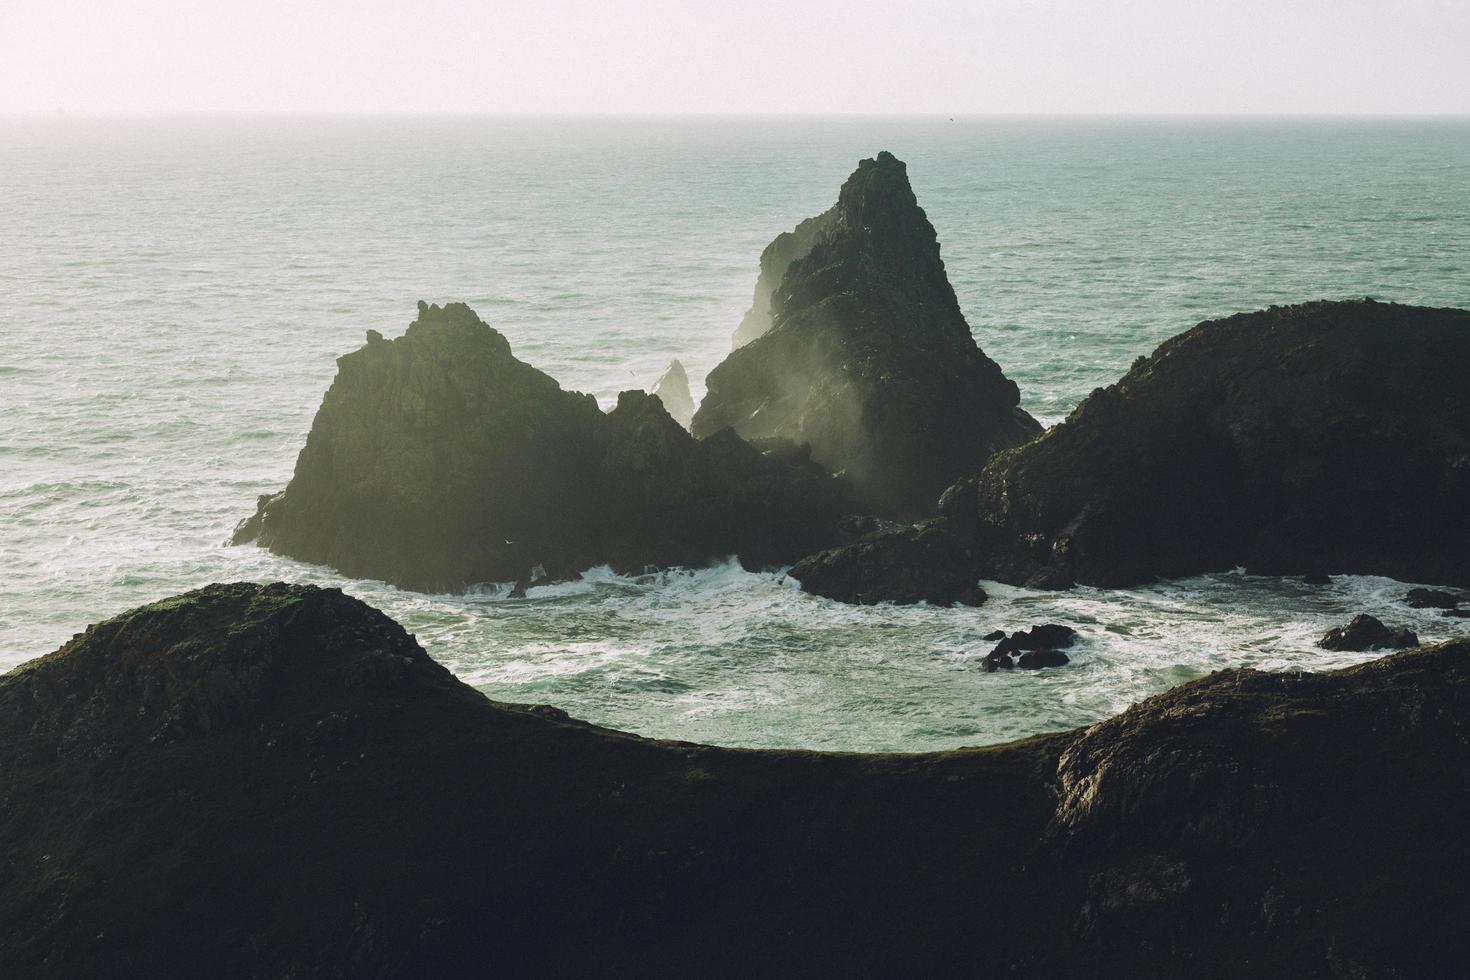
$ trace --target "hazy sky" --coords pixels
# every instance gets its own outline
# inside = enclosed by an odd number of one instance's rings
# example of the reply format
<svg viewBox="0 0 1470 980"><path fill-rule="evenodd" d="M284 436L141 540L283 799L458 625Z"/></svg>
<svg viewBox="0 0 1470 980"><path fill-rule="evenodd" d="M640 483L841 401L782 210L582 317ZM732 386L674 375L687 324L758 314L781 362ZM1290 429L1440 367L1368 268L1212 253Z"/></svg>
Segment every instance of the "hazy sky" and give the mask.
<svg viewBox="0 0 1470 980"><path fill-rule="evenodd" d="M0 0L0 111L284 110L538 112L850 112L1470 113L1470 0L712 0L58 0Z"/></svg>

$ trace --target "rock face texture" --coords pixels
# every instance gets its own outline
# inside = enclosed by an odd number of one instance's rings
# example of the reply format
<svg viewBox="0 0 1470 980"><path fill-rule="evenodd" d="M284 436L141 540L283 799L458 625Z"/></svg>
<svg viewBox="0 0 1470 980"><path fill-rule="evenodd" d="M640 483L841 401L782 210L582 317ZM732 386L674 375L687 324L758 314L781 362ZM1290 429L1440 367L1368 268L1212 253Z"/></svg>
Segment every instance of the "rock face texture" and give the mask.
<svg viewBox="0 0 1470 980"><path fill-rule="evenodd" d="M0 974L9 977L433 977L615 975L762 975L1241 976L1456 976L1470 958L1466 765L1470 765L1470 643L1443 644L1325 675L1227 671L1176 689L1091 728L981 749L893 757L745 751L651 741L578 723L554 708L495 704L457 681L388 618L335 590L242 584L208 587L93 626L57 652L0 678Z"/></svg>
<svg viewBox="0 0 1470 980"><path fill-rule="evenodd" d="M970 568L947 570L1017 584L1059 588L1078 583L1110 588L1243 566L1261 574L1377 573L1407 581L1470 584L1470 389L1461 366L1470 362L1470 312L1358 301L1309 303L1206 322L1166 342L1113 386L1093 392L1066 420L1030 444L995 456L979 474L948 489L941 503L942 527L958 541L947 553L973 555ZM890 559L870 550L827 557L833 569L846 562L866 568Z"/></svg>
<svg viewBox="0 0 1470 980"><path fill-rule="evenodd" d="M838 210L834 207L820 215L803 220L792 231L780 233L762 252L752 304L732 337L732 350L737 349L769 331L773 322L772 297L780 287L787 271L793 262L807 256L822 234L836 224Z"/></svg>
<svg viewBox="0 0 1470 980"><path fill-rule="evenodd" d="M885 516L912 519L932 514L942 490L960 477L974 473L991 453L1027 442L1041 427L1019 407L1017 386L977 347L945 273L936 234L910 188L905 165L886 152L863 162L842 187L836 207L766 249L756 303L746 322L761 321L763 286L785 265L779 284L769 291L769 329L734 351L707 377L707 393L694 419L693 434L703 437L728 426L748 439L778 436L811 446L814 460L849 476L870 510Z"/></svg>
<svg viewBox="0 0 1470 980"><path fill-rule="evenodd" d="M695 407L689 388L687 375L683 366L679 360L674 359L652 388L650 393L658 397L669 415L682 427L687 431L691 426Z"/></svg>
<svg viewBox="0 0 1470 980"><path fill-rule="evenodd" d="M339 374L324 399L286 490L260 500L256 514L240 524L234 542L255 541L275 552L418 590L456 590L477 582L524 579L536 569L561 577L607 561L620 570L641 570L645 565L697 564L736 553L754 568L789 561L840 540L837 524L848 508L841 487L817 466L797 456L762 455L728 432L699 444L666 414L657 397L625 391L615 412L604 416L591 396L562 390L552 378L513 357L508 342L461 303L442 308L420 304L418 318L401 337L389 342L373 332L366 346L339 359Z"/></svg>

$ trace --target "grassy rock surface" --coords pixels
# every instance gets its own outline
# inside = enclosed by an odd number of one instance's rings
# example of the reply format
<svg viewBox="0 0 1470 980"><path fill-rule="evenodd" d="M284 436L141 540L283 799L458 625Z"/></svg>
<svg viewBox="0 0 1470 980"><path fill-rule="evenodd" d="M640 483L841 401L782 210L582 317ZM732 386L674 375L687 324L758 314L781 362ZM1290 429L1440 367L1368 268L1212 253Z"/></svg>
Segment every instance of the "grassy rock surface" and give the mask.
<svg viewBox="0 0 1470 980"><path fill-rule="evenodd" d="M574 721L554 708L495 704L457 681L387 617L333 589L238 584L214 586L118 616L0 680L0 975L19 977L431 977L590 975L1453 976L1470 960L1466 767L1470 760L1470 643L1443 644L1323 675L1226 671L1171 691L1091 728L999 746L934 754L877 756L732 750L643 739Z"/></svg>
<svg viewBox="0 0 1470 980"><path fill-rule="evenodd" d="M749 439L778 436L811 446L815 460L851 477L867 508L884 516L911 519L931 514L944 487L976 470L991 453L1023 443L1040 433L1040 426L1018 407L1019 390L977 346L946 275L936 234L913 194L904 164L886 152L862 162L842 187L836 206L768 247L750 319L758 315L764 288L785 265L778 285L769 292L769 328L736 349L707 377L707 393L694 419L693 433L703 437L727 426Z"/></svg>
<svg viewBox="0 0 1470 980"><path fill-rule="evenodd" d="M278 553L421 591L458 590L477 582L523 580L539 567L555 578L606 562L621 570L641 571L647 565L700 564L734 554L756 566L789 561L838 541L837 523L848 507L842 487L807 459L764 457L728 434L699 444L667 415L657 397L626 391L613 415L603 415L592 396L562 390L555 380L513 357L508 342L465 305L420 306L418 319L392 342L372 333L366 346L342 358L285 491L261 499L256 514L240 524L235 543L254 541Z"/></svg>

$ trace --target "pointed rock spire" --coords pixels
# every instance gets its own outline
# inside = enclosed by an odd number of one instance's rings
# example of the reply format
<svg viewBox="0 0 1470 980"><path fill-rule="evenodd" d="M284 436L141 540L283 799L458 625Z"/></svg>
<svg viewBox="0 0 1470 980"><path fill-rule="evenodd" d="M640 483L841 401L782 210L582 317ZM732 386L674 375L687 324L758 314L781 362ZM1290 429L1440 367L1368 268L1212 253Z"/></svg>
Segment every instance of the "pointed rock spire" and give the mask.
<svg viewBox="0 0 1470 980"><path fill-rule="evenodd" d="M693 432L701 438L728 426L746 438L784 437L812 446L813 458L835 471L845 471L873 509L888 516L911 518L933 513L940 493L958 478L977 472L991 453L1026 442L1040 432L1040 425L1018 408L1019 390L977 346L946 275L935 230L911 190L905 164L885 151L862 162L844 184L835 207L773 243L762 257L761 280L748 322L759 312L763 284L774 278L783 258L787 263L767 301L770 328L730 354L708 377L708 393L694 419Z"/></svg>

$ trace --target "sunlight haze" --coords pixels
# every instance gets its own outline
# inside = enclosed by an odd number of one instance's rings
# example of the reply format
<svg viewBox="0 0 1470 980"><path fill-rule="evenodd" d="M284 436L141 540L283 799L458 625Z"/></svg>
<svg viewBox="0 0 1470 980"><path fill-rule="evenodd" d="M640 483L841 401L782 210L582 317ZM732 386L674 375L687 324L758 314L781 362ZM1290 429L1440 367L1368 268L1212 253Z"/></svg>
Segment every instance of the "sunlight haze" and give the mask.
<svg viewBox="0 0 1470 980"><path fill-rule="evenodd" d="M181 1L7 0L0 8L0 112L172 112L176 111L782 113L1064 113L1462 114L1470 112L1470 3L1453 0L1244 0L1228 4L1168 0L1017 0L889 2L591 2L587 0L429 0Z"/></svg>

